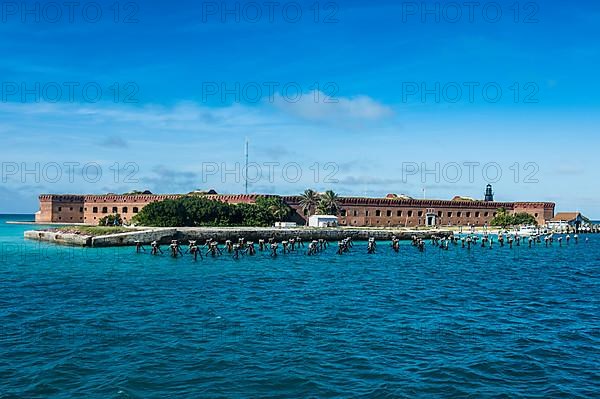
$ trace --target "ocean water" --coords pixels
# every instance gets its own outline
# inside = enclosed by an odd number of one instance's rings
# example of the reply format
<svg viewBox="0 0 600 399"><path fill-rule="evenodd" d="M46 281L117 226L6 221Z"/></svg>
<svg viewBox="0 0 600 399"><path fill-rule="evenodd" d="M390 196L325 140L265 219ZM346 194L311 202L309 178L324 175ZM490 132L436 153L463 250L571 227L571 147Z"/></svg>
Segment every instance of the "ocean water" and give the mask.
<svg viewBox="0 0 600 399"><path fill-rule="evenodd" d="M22 232L32 227L4 224L19 217L0 216L0 398L245 398L249 397L302 398L467 397L600 398L600 235L583 236L579 244L546 246L484 249L477 246L470 251L456 246L445 252L428 245L425 254L403 242L400 253L393 253L387 243L379 242L377 255L367 255L365 243L357 243L350 254L336 256L334 247L311 258L299 253L272 259L264 253L234 261L230 256L193 261L189 258L175 259L134 253L133 248L109 249L68 248L23 241Z"/></svg>

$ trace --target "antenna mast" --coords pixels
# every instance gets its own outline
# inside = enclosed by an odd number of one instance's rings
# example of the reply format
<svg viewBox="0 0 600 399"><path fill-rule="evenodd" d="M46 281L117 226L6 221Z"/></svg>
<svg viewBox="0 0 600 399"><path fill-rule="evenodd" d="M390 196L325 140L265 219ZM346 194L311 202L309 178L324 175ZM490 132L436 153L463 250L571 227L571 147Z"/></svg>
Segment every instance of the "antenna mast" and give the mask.
<svg viewBox="0 0 600 399"><path fill-rule="evenodd" d="M246 139L245 146L245 194L248 194L248 169L249 151L249 144L248 139Z"/></svg>

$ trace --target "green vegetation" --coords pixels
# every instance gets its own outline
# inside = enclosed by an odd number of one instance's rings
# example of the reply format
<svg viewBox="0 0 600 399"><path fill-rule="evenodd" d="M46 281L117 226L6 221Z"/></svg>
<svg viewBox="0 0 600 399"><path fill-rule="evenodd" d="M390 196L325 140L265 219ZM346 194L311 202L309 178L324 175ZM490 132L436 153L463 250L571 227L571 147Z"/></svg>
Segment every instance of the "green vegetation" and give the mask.
<svg viewBox="0 0 600 399"><path fill-rule="evenodd" d="M315 209L317 214L333 215L337 215L341 209L339 202L339 196L331 190L329 190L322 194L320 194L311 189L307 189L301 194L300 205L305 215L310 216L312 215Z"/></svg>
<svg viewBox="0 0 600 399"><path fill-rule="evenodd" d="M337 215L341 209L339 202L339 197L336 193L331 190L329 190L320 196L320 200L318 206L318 211L320 214L333 215Z"/></svg>
<svg viewBox="0 0 600 399"><path fill-rule="evenodd" d="M492 219L491 224L493 226L507 227L511 226L524 225L538 225L537 221L534 216L527 213L518 213L511 215L508 214L505 208L501 208L497 210L497 215Z"/></svg>
<svg viewBox="0 0 600 399"><path fill-rule="evenodd" d="M99 221L99 225L102 226L120 226L124 223L121 217L117 212L117 214L113 214L102 217Z"/></svg>
<svg viewBox="0 0 600 399"><path fill-rule="evenodd" d="M92 236L98 236L114 234L130 232L132 231L132 229L121 227L95 226L67 226L63 227L59 227L51 230L68 234L76 234Z"/></svg>
<svg viewBox="0 0 600 399"><path fill-rule="evenodd" d="M210 226L218 227L229 226L247 226L270 227L277 221L285 221L291 214L292 210L279 197L259 197L255 204L230 204L210 199L200 196L185 196L174 200L170 199L152 203L147 205L133 218L133 222L138 225L162 227L187 227Z"/></svg>
<svg viewBox="0 0 600 399"><path fill-rule="evenodd" d="M301 194L300 205L303 212L308 216L312 216L313 212L317 207L319 203L320 198L319 194L315 191L311 189L307 189Z"/></svg>
<svg viewBox="0 0 600 399"><path fill-rule="evenodd" d="M138 190L135 190L121 194L124 195L152 195L152 192L148 190L142 191Z"/></svg>

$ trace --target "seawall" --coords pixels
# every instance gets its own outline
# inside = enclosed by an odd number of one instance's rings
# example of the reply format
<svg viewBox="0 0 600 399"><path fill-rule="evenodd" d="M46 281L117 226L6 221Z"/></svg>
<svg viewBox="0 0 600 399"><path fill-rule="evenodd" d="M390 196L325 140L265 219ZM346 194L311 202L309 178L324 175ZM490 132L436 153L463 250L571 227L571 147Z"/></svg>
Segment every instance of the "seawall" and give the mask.
<svg viewBox="0 0 600 399"><path fill-rule="evenodd" d="M201 227L198 228L157 228L141 231L136 231L96 237L72 234L38 231L27 231L24 235L26 239L51 242L56 244L95 247L134 246L136 241L140 241L146 245L155 240L162 244L169 244L171 240L175 239L185 242L189 240L196 240L201 243L210 238L222 242L229 240L236 241L241 237L248 241L257 241L261 239L275 238L276 242L291 238L300 237L305 241L317 239L324 239L330 241L337 241L351 236L355 240L366 240L372 237L378 240L390 240L393 235L402 240L409 240L415 235L424 239L429 238L433 235L442 236L448 236L452 233L448 230L418 230L396 229L368 229L346 228L264 228L242 227L223 228Z"/></svg>
<svg viewBox="0 0 600 399"><path fill-rule="evenodd" d="M27 231L24 234L24 238L34 240L48 242L56 244L74 246L80 246L85 247L92 246L91 236L72 234L67 234L59 232L53 232L37 230Z"/></svg>

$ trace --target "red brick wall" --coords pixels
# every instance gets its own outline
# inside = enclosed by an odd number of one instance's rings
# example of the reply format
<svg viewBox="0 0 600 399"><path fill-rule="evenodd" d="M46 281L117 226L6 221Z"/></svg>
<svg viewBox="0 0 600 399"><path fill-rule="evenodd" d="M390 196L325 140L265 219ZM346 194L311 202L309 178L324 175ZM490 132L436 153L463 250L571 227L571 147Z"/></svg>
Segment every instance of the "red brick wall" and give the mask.
<svg viewBox="0 0 600 399"><path fill-rule="evenodd" d="M55 223L84 223L84 197L77 195L44 195L40 197L40 211L36 213L36 222L46 223L50 222Z"/></svg>
<svg viewBox="0 0 600 399"><path fill-rule="evenodd" d="M541 226L554 217L554 203L526 202L510 203L475 201L410 200L369 198L342 197L340 201L342 212L339 223L343 226L395 227L402 226L410 227L425 226L427 214L435 214L437 226L460 225L469 225L482 226L491 222L498 208L503 207L510 212L526 212L535 216ZM101 218L118 212L126 222L130 222L132 217L148 204L156 201L179 198L181 195L91 195L81 196L59 195L41 195L40 200L40 210L36 215L36 221L42 222L98 224ZM243 195L206 195L207 198L230 203L254 203L260 195ZM293 220L302 223L308 219L303 213L299 204L301 198L297 196L281 197L297 212Z"/></svg>
<svg viewBox="0 0 600 399"><path fill-rule="evenodd" d="M514 208L514 213L527 213L535 217L539 225L543 225L549 220L554 219L555 204L551 203L515 203Z"/></svg>
<svg viewBox="0 0 600 399"><path fill-rule="evenodd" d="M340 198L342 213L339 219L341 226L396 227L410 227L425 226L427 214L432 214L436 216L435 224L439 226L458 225L467 225L482 226L491 222L499 208L503 207L509 212L526 212L534 215L541 226L554 217L554 203L510 203L475 201L408 200L368 198ZM284 197L285 201L305 220L307 219L299 205L300 197Z"/></svg>
<svg viewBox="0 0 600 399"><path fill-rule="evenodd" d="M182 195L90 195L85 196L84 217L85 224L98 224L100 219L110 214L119 213L125 222L130 222L132 217L140 211L145 206L150 203L164 200L180 198ZM253 203L258 196L256 195L206 195L207 198L230 203Z"/></svg>

